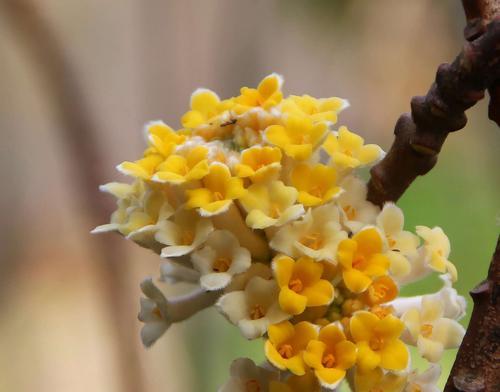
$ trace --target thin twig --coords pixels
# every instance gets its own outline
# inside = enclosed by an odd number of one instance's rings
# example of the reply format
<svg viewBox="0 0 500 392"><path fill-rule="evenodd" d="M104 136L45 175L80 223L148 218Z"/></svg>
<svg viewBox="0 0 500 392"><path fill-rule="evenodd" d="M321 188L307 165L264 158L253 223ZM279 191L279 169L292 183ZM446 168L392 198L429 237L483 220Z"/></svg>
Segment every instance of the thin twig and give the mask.
<svg viewBox="0 0 500 392"><path fill-rule="evenodd" d="M75 184L86 214L92 225L96 225L110 213L110 205L102 198L96 198L97 186L105 181L102 177L104 162L102 154L99 150L100 144L95 135L96 126L74 69L68 60L60 41L51 27L42 16L37 2L28 0L1 0L0 4L8 15L8 19L21 37L45 85L49 98L53 100L61 123L61 136L66 144L76 173ZM114 339L115 355L120 371L120 390L134 392L142 390L144 385L136 346L133 342L137 340L131 317L127 317L130 311L126 298L127 289L125 256L123 248L115 239L103 235L93 238L93 243L99 256L95 260L95 265L107 307L107 314L113 324L113 334L109 336Z"/></svg>

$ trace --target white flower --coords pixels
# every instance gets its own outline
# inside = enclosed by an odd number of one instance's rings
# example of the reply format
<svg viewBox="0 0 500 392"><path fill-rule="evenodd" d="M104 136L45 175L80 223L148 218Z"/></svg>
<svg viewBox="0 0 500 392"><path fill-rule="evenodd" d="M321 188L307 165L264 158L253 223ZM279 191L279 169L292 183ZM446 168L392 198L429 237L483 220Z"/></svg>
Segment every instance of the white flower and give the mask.
<svg viewBox="0 0 500 392"><path fill-rule="evenodd" d="M243 291L234 291L224 295L220 298L216 305L219 309L231 322L239 327L243 335L248 339L254 339L265 334L269 325L278 323L289 318L291 316L282 311L279 305L278 298L279 288L274 280L267 280L257 276L250 280Z"/></svg>
<svg viewBox="0 0 500 392"><path fill-rule="evenodd" d="M435 271L443 273L448 272L454 282L457 280L457 272L456 268L448 259L450 252L450 243L448 238L440 227L435 227L431 229L425 226L417 226L416 229L417 234L424 240L423 253L424 261L423 259L424 264Z"/></svg>
<svg viewBox="0 0 500 392"><path fill-rule="evenodd" d="M296 221L283 227L275 234L270 243L271 248L292 257L298 257L302 255L308 256L318 261L324 260L335 261L338 243L347 237L347 233L341 230L339 222L339 215L338 208L333 204L326 204L317 208L309 209L300 221Z"/></svg>
<svg viewBox="0 0 500 392"><path fill-rule="evenodd" d="M370 202L366 200L367 192L367 187L364 181L352 175L350 175L343 179L339 186L345 190L338 198L337 202L340 207L342 222L344 226L354 233L360 230L363 226L367 225L374 224L379 208Z"/></svg>
<svg viewBox="0 0 500 392"><path fill-rule="evenodd" d="M251 266L251 257L250 253L247 249L240 246L238 240L231 232L224 230L218 230L211 233L204 246L190 256L194 267L201 273L200 282L201 286L208 290L218 290L227 286L234 275L245 271Z"/></svg>
<svg viewBox="0 0 500 392"><path fill-rule="evenodd" d="M450 277L447 275L440 275L440 277L443 282L443 286L437 293L425 295L425 296L433 301L441 303L443 306L443 317L459 320L465 315L467 304L465 298L462 296L458 295L457 291L452 286ZM423 296L414 296L412 297L400 297L387 304L393 307L396 315L400 316L410 309L420 306Z"/></svg>
<svg viewBox="0 0 500 392"><path fill-rule="evenodd" d="M403 337L407 343L416 345L421 356L432 362L437 362L441 359L444 349L455 348L459 346L465 333L464 327L455 320L443 317L444 313L444 307L442 303L434 299L424 296L422 298L420 307L411 308L404 313L401 318L407 328L407 333Z"/></svg>
<svg viewBox="0 0 500 392"><path fill-rule="evenodd" d="M414 370L408 375L406 389L405 387L405 392L439 392L440 390L436 385L438 381L441 374L441 369L440 365L436 364L431 364L429 368L423 372L419 374L417 370Z"/></svg>
<svg viewBox="0 0 500 392"><path fill-rule="evenodd" d="M377 226L381 231L386 242L389 250L387 254L391 262L391 274L398 280L411 272L411 264L408 258L413 259L416 257L419 240L417 236L410 232L404 230L404 216L402 210L394 204L389 202L385 204L382 210L376 219Z"/></svg>
<svg viewBox="0 0 500 392"><path fill-rule="evenodd" d="M230 370L230 378L224 385L219 388L218 392L269 392L269 385L272 380L278 381L279 376L278 372L269 370L255 365L253 361L247 358L239 358L232 362Z"/></svg>
<svg viewBox="0 0 500 392"><path fill-rule="evenodd" d="M191 252L204 243L210 234L214 230L211 220L200 217L196 212L179 209L170 220L164 220L159 222L157 231L154 238L159 242L167 246L162 249L161 257L175 257L185 255Z"/></svg>
<svg viewBox="0 0 500 392"><path fill-rule="evenodd" d="M137 319L145 323L141 330L141 338L144 346L149 347L169 328L171 324L182 321L192 316L199 311L211 306L216 302L221 293L209 292L199 288L185 295L167 299L160 289L154 284L151 278L146 278L141 284L141 290L147 298L140 298L141 308Z"/></svg>

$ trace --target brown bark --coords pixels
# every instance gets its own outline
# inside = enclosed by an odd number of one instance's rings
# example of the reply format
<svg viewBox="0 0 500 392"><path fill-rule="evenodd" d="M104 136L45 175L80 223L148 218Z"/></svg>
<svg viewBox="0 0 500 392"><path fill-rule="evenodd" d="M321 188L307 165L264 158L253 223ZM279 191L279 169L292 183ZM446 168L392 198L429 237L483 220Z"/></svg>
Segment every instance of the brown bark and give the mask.
<svg viewBox="0 0 500 392"><path fill-rule="evenodd" d="M490 266L487 279L474 288L470 293L474 303L474 307L470 323L444 390L446 392L458 391L463 392L500 392L500 236Z"/></svg>
<svg viewBox="0 0 500 392"><path fill-rule="evenodd" d="M413 97L411 104L411 114L403 114L396 123L394 142L384 159L372 168L370 181L368 185L368 199L381 207L386 201L397 201L417 176L425 174L436 164L438 154L449 132L455 131L464 127L467 121L464 111L472 106L484 96L484 90L500 78L500 17L498 17L487 25L485 31L471 42L465 43L463 50L452 64L442 64L437 71L436 79L425 97Z"/></svg>

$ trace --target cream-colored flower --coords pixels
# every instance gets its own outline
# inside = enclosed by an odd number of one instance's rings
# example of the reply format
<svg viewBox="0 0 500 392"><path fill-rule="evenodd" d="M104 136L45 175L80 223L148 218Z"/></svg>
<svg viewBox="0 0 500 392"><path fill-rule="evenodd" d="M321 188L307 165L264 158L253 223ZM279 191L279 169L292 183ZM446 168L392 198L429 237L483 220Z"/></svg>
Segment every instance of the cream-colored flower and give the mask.
<svg viewBox="0 0 500 392"><path fill-rule="evenodd" d="M442 303L431 298L424 296L422 298L420 307L410 309L403 314L401 318L407 327L408 332L404 338L407 343L416 345L421 356L432 362L437 362L441 359L444 349L455 348L459 346L465 333L464 327L455 320L443 317L444 313L444 308Z"/></svg>
<svg viewBox="0 0 500 392"><path fill-rule="evenodd" d="M338 243L347 237L347 233L341 230L339 222L339 212L337 207L332 204L327 204L316 208L308 210L301 220L295 221L282 227L274 236L270 242L270 246L277 251L292 257L297 257L301 255L306 255L318 261L322 260L335 261Z"/></svg>
<svg viewBox="0 0 500 392"><path fill-rule="evenodd" d="M342 224L354 234L364 226L374 224L379 208L370 202L366 200L367 192L367 187L365 182L353 175L349 175L341 181L340 186L345 191L338 197L337 202L340 208Z"/></svg>
<svg viewBox="0 0 500 392"><path fill-rule="evenodd" d="M453 281L457 281L457 272L456 268L451 261L448 260L450 252L450 243L448 238L440 227L435 227L431 229L425 226L417 226L416 229L417 234L424 240L423 251L424 262L427 266L436 271L442 273L449 273Z"/></svg>
<svg viewBox="0 0 500 392"><path fill-rule="evenodd" d="M281 226L286 223L299 217L304 213L304 207L300 204L296 204L298 193L294 187L285 186L282 181L273 181L266 184L254 184L249 187L246 194L240 200L241 204L248 213L246 220L246 224L253 229L262 229L273 226Z"/></svg>
<svg viewBox="0 0 500 392"><path fill-rule="evenodd" d="M416 370L411 371L407 378L407 383L404 392L439 392L440 390L437 385L439 379L441 374L441 366L437 364L431 364L424 372L420 373Z"/></svg>
<svg viewBox="0 0 500 392"><path fill-rule="evenodd" d="M251 266L251 256L248 249L241 247L237 239L231 232L223 230L218 230L211 233L203 247L192 253L191 258L194 268L201 273L200 282L201 286L207 290L218 290L227 286L234 275L244 272Z"/></svg>
<svg viewBox="0 0 500 392"><path fill-rule="evenodd" d="M243 335L248 339L254 339L265 334L269 325L278 323L291 317L281 309L278 300L278 296L279 288L274 280L267 280L257 276L252 278L248 283L243 291L233 291L221 297L217 303L218 308L231 322L239 327Z"/></svg>
<svg viewBox="0 0 500 392"><path fill-rule="evenodd" d="M174 284L183 282L186 283L198 283L200 278L200 273L194 269L193 269L191 265L185 265L187 264L168 259L160 265L160 270L161 276L160 280L169 284Z"/></svg>
<svg viewBox="0 0 500 392"><path fill-rule="evenodd" d="M235 275L229 285L225 287L224 292L227 293L234 291L240 291L244 290L247 285L249 281L255 277L259 277L269 281L273 276L273 272L269 265L257 262L252 262L251 266L245 272Z"/></svg>
<svg viewBox="0 0 500 392"><path fill-rule="evenodd" d="M166 258L171 257L176 257L185 255L191 252L203 244L207 239L209 235L214 229L212 222L208 219L200 217L196 212L180 209L168 220L164 220L158 223L158 229L155 235L155 240L167 246L162 249L161 256Z"/></svg>
<svg viewBox="0 0 500 392"><path fill-rule="evenodd" d="M199 288L185 295L167 299L160 289L154 284L151 278L146 278L141 284L141 290L146 298L141 297L140 301L141 307L138 317L139 320L145 323L141 330L141 338L144 346L149 347L169 328L171 324L182 321L192 316L199 311L211 306L215 303L220 294L216 292L207 292L206 290Z"/></svg>
<svg viewBox="0 0 500 392"><path fill-rule="evenodd" d="M245 358L240 358L233 361L230 368L230 379L222 386L218 390L218 392L270 392L269 385L272 381L277 381L279 378L279 372L270 370L257 366L251 359Z"/></svg>

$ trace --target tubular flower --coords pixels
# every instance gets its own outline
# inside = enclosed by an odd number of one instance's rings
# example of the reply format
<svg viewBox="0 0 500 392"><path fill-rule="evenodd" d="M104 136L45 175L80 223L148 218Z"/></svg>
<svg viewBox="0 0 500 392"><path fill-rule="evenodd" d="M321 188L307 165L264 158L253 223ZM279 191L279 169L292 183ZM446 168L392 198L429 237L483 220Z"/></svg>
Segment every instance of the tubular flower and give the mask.
<svg viewBox="0 0 500 392"><path fill-rule="evenodd" d="M457 274L456 267L448 259L450 252L450 243L448 238L440 227L434 227L433 229L423 226L417 226L416 231L419 236L424 239L424 246L423 251L424 263L434 270L442 273L447 272L449 273L453 281L457 281Z"/></svg>
<svg viewBox="0 0 500 392"><path fill-rule="evenodd" d="M268 331L268 339L265 343L265 354L270 363L281 370L287 370L296 375L301 376L305 374L306 370L303 358L303 353L309 342L317 337L317 329L313 324L304 321L293 325L290 321L286 321L269 326Z"/></svg>
<svg viewBox="0 0 500 392"><path fill-rule="evenodd" d="M265 146L266 147L254 146L241 152L241 163L237 164L235 169L238 177L245 178L249 178L254 182L262 182L267 180L276 178L281 168L281 158L282 156L280 148Z"/></svg>
<svg viewBox="0 0 500 392"><path fill-rule="evenodd" d="M291 181L294 187L299 191L298 198L299 202L308 207L320 205L329 201L341 194L342 188L336 186L336 172L334 168L319 164L312 166L305 164L298 164L293 170L291 176Z"/></svg>
<svg viewBox="0 0 500 392"><path fill-rule="evenodd" d="M251 266L251 257L250 253L246 248L240 247L238 240L231 232L223 230L218 230L211 233L208 238L203 247L192 253L191 258L194 266L201 274L200 281L200 285L207 290L218 290L227 286L235 274L244 272Z"/></svg>
<svg viewBox="0 0 500 392"><path fill-rule="evenodd" d="M441 359L444 349L455 348L459 346L465 333L465 329L456 321L452 319L443 317L444 311L443 304L431 298L424 296L421 301L421 307L417 307L409 309L403 314L402 318L409 332L408 342L412 344L416 344L421 356L434 363Z"/></svg>
<svg viewBox="0 0 500 392"><path fill-rule="evenodd" d="M290 157L300 161L308 159L322 140L327 131L327 125L323 123L314 124L310 118L290 115L284 121L284 125L271 125L265 131L265 140L269 143L279 147Z"/></svg>
<svg viewBox="0 0 500 392"><path fill-rule="evenodd" d="M303 356L306 364L315 370L315 374L323 387L330 389L336 388L346 375L346 370L352 367L356 362L356 347L352 342L348 341L339 326L334 324L329 324L321 329L317 340L310 341Z"/></svg>
<svg viewBox="0 0 500 392"><path fill-rule="evenodd" d="M345 100L337 97L317 99L308 95L299 96L291 95L291 96L283 100L281 104L281 108L284 113L301 116L308 116L315 122L328 122L334 124L337 122L337 115L340 111L349 106L349 103Z"/></svg>
<svg viewBox="0 0 500 392"><path fill-rule="evenodd" d="M209 168L209 173L203 178L202 182L203 188L189 189L186 192L187 196L186 209L198 208L200 215L209 217L215 215L226 212L232 203L232 200L242 197L246 191L240 178L232 177L228 167L222 164L216 163L212 163Z"/></svg>
<svg viewBox="0 0 500 392"><path fill-rule="evenodd" d="M270 246L277 251L293 257L304 255L308 256L318 261L325 260L334 262L339 242L346 238L347 234L340 229L338 208L332 204L329 204L310 210L303 216L302 220L295 221L282 227L274 236L270 242Z"/></svg>
<svg viewBox="0 0 500 392"><path fill-rule="evenodd" d="M289 257L282 255L278 255L273 262L273 269L276 280L280 289L279 296L279 304L284 311L290 314L297 315L302 313L306 307L327 305L332 302L334 294L334 289L331 283L327 280L321 279L324 266L320 263L318 263L308 257L301 257L296 261Z"/></svg>
<svg viewBox="0 0 500 392"><path fill-rule="evenodd" d="M267 184L253 184L247 190L247 192L240 200L243 207L248 213L246 220L246 224L253 229L264 229L273 226L281 226L288 222L296 219L305 213L302 204L295 204L297 199L298 193L296 189L292 187L286 186L280 181L273 181Z"/></svg>
<svg viewBox="0 0 500 392"><path fill-rule="evenodd" d="M407 347L399 338L405 327L403 322L394 316L389 315L381 319L374 314L366 311L359 311L354 314L350 320L349 329L353 339L356 344L358 349L357 363L361 371L373 370L378 367L386 370L399 371L406 369L409 358L409 353Z"/></svg>
<svg viewBox="0 0 500 392"><path fill-rule="evenodd" d="M328 153L335 165L341 168L357 168L357 167L373 163L382 157L383 152L379 146L372 144L364 145L364 139L358 135L348 130L348 128L344 126L339 128L338 135L330 133L321 147Z"/></svg>
<svg viewBox="0 0 500 392"><path fill-rule="evenodd" d="M343 268L343 280L347 288L354 293L359 293L365 291L373 281L373 277L381 276L386 274L389 267L389 259L382 253L383 245L382 239L378 230L374 228L366 228L354 235L352 239L346 239L339 243L337 256L339 262Z"/></svg>
<svg viewBox="0 0 500 392"><path fill-rule="evenodd" d="M239 114L243 113L253 108L258 108L269 109L279 104L283 97L281 90L283 80L280 75L273 73L262 80L256 89L252 88L244 87L240 90L241 95L235 98L235 105L234 110Z"/></svg>
<svg viewBox="0 0 500 392"><path fill-rule="evenodd" d="M134 162L126 161L117 166L117 169L124 174L134 177L149 180L154 173L158 165L173 152L176 146L185 140L185 136L177 132L162 122L153 122L146 125L147 138L148 138L150 147L145 152L144 157Z"/></svg>
<svg viewBox="0 0 500 392"><path fill-rule="evenodd" d="M202 178L209 173L209 167L207 158L208 150L205 146L197 146L187 152L186 156L175 154L171 155L156 168L156 172L152 178L153 181L161 182L165 182L173 184L182 184L187 181L198 180Z"/></svg>
<svg viewBox="0 0 500 392"><path fill-rule="evenodd" d="M220 310L231 322L239 327L244 337L248 339L254 339L265 334L269 325L278 323L288 319L290 315L281 310L278 299L279 288L274 280L267 280L255 275L248 283L243 291L233 291L221 297L217 304Z"/></svg>

